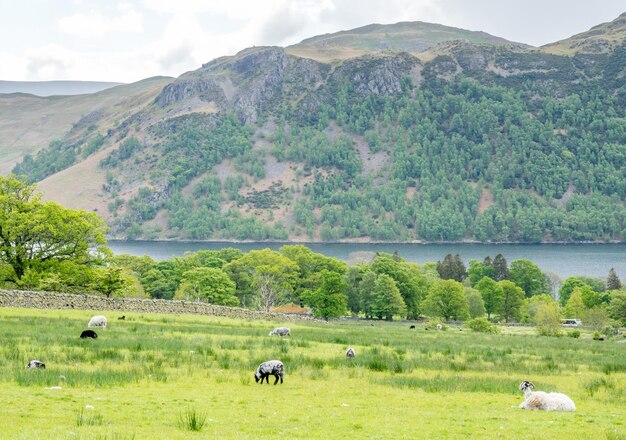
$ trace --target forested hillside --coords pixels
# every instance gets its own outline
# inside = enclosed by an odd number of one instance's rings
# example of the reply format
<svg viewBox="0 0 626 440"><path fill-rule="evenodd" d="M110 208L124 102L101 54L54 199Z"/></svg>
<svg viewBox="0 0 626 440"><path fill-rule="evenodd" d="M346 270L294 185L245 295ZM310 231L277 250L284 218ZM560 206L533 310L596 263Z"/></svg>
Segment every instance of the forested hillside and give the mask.
<svg viewBox="0 0 626 440"><path fill-rule="evenodd" d="M114 236L131 238L440 241L622 241L626 235L626 123L625 110L626 43L615 40L616 29L624 26L623 15L609 27L613 46L594 53L587 50L560 55L515 44L450 41L429 48L425 55L386 51L327 62L301 57L277 47L248 49L234 56L217 59L165 86L153 103L104 133L95 133L86 144L57 141L37 156L28 157L13 170L47 186L81 162L100 153L97 168L106 175L100 196L108 202L108 218Z"/></svg>

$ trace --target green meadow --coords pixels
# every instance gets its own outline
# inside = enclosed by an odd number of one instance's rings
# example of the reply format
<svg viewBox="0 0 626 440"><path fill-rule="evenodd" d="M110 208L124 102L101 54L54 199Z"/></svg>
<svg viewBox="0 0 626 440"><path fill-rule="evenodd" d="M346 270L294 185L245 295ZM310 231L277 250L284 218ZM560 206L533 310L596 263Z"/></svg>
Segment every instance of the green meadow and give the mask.
<svg viewBox="0 0 626 440"><path fill-rule="evenodd" d="M121 313L108 312L109 326L96 340L78 338L94 311L52 311L4 308L0 310L0 438L5 439L257 439L261 438L314 439L369 438L373 439L448 438L626 439L626 345L610 341L595 341L585 331L580 338L536 336L531 328L513 327L500 334L479 334L453 327L445 331L429 331L419 324L411 331L408 323L371 321L296 322L250 321L190 315L126 314L126 321L116 320ZM529 411L514 408L524 400L518 386L522 380L531 380L538 390L563 392L573 399L578 409L573 413ZM260 361L282 359L286 370L284 385L255 384L253 374ZM292 337L269 337L267 332L279 325L291 326ZM42 360L48 368L35 370L23 368L30 359ZM344 355L348 345L356 349L356 359L347 362Z"/></svg>

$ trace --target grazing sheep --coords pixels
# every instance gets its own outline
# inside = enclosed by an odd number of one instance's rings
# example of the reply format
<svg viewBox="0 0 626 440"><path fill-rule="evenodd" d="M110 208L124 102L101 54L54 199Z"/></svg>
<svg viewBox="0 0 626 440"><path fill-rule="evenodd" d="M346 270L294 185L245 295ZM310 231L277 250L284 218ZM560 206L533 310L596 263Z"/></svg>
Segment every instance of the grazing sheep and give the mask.
<svg viewBox="0 0 626 440"><path fill-rule="evenodd" d="M275 379L274 385L277 385L279 378L282 385L283 381L284 371L284 366L282 362L278 360L272 360L261 363L254 374L255 380L257 382L263 383L265 379L269 385L269 376L272 375L276 378Z"/></svg>
<svg viewBox="0 0 626 440"><path fill-rule="evenodd" d="M85 330L81 333L80 337L81 339L90 338L96 339L98 337L95 331L91 330Z"/></svg>
<svg viewBox="0 0 626 440"><path fill-rule="evenodd" d="M26 368L41 368L45 369L46 367L44 363L40 361L36 360L30 360L26 366Z"/></svg>
<svg viewBox="0 0 626 440"><path fill-rule="evenodd" d="M271 331L270 330L269 336L289 336L291 335L290 330L290 328L284 327L278 327Z"/></svg>
<svg viewBox="0 0 626 440"><path fill-rule="evenodd" d="M441 331L443 328L442 324L438 324L440 323L436 324L436 330Z"/></svg>
<svg viewBox="0 0 626 440"><path fill-rule="evenodd" d="M105 316L100 315L96 315L91 318L87 326L88 327L101 327L106 328L107 324L107 320Z"/></svg>
<svg viewBox="0 0 626 440"><path fill-rule="evenodd" d="M347 349L346 354L346 359L354 359L355 357L355 350L351 347Z"/></svg>
<svg viewBox="0 0 626 440"><path fill-rule="evenodd" d="M533 391L534 385L530 382L524 381L519 385L519 389L524 393L525 401L520 404L519 408L531 410L562 411L575 411L575 404L569 397L561 393L548 393L541 391Z"/></svg>
<svg viewBox="0 0 626 440"><path fill-rule="evenodd" d="M123 316L118 317L118 320L124 320L126 319L125 315L121 315Z"/></svg>
<svg viewBox="0 0 626 440"><path fill-rule="evenodd" d="M415 325L412 325L408 328L413 329L417 328L416 327Z"/></svg>

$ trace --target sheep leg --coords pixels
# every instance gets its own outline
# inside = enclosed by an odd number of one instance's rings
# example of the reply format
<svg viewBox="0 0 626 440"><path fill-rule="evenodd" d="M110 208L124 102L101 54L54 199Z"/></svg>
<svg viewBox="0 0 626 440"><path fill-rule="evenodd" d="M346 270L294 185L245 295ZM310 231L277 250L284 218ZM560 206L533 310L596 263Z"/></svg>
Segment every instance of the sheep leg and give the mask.
<svg viewBox="0 0 626 440"><path fill-rule="evenodd" d="M279 375L275 374L277 375L274 375L275 379L274 385L276 385L278 383L279 379Z"/></svg>

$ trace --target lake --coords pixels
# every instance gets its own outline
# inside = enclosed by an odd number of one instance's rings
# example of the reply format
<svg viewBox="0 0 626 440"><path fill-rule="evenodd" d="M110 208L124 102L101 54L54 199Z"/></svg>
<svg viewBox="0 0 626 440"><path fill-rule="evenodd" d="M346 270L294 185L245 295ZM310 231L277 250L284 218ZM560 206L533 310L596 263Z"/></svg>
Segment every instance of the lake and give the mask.
<svg viewBox="0 0 626 440"><path fill-rule="evenodd" d="M470 259L482 260L487 254L492 258L499 253L505 256L509 264L516 259L529 259L539 266L543 272L554 272L564 279L569 276L584 275L599 277L606 277L610 268L614 268L622 280L626 282L626 244L412 244L406 243L388 244L340 243L301 243L316 252L346 261L357 261L365 255L376 252L397 253L407 261L420 263L441 261L449 253L460 255L466 265ZM227 247L238 248L245 252L252 250L268 248L276 250L288 243L270 242L236 243L224 242L166 242L144 241L116 241L112 240L107 243L115 254L128 254L138 256L147 255L156 260L164 260L201 250L217 250Z"/></svg>

